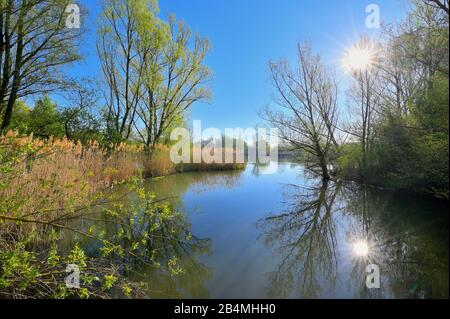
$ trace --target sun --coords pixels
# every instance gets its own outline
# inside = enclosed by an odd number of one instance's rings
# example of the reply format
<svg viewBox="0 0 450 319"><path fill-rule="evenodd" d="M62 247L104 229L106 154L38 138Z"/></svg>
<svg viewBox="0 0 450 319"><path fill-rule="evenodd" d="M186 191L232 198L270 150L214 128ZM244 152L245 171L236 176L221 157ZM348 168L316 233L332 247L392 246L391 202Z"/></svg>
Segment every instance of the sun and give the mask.
<svg viewBox="0 0 450 319"><path fill-rule="evenodd" d="M376 52L372 45L368 43L360 43L355 45L347 50L342 61L343 66L346 71L351 72L363 72L370 69L375 63L376 57Z"/></svg>

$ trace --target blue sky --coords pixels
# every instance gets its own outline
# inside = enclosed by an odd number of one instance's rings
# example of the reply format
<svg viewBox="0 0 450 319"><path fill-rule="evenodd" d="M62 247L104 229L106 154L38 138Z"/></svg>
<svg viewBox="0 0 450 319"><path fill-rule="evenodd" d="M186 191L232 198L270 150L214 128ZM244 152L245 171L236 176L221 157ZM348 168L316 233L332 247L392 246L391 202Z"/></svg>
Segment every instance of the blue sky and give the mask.
<svg viewBox="0 0 450 319"><path fill-rule="evenodd" d="M324 62L335 66L340 71L339 62L346 48L362 35L376 35L376 31L367 29L364 24L367 14L365 10L367 5L373 3L380 7L382 22L391 22L400 21L405 15L409 3L405 0L277 0L159 0L161 17L167 17L168 13L173 13L188 24L192 30L209 39L212 44L212 50L206 61L214 75L212 84L213 100L207 104L196 104L191 111L191 120L201 119L203 127L216 127L220 129L237 127L248 128L262 123L257 113L270 103L274 92L269 81L267 65L269 60L284 58L294 61L297 41L309 41L315 51L322 55ZM81 52L85 58L84 62L71 69L74 74L86 76L101 76L95 48L95 33L96 21L100 11L100 0L80 0L89 11L89 15L83 22L88 27Z"/></svg>

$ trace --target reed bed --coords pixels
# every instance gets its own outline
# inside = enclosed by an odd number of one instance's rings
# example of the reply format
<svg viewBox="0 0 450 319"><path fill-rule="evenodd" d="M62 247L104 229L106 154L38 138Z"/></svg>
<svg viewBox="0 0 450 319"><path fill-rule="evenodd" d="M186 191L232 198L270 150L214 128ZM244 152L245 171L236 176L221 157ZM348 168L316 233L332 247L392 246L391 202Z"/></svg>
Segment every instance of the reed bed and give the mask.
<svg viewBox="0 0 450 319"><path fill-rule="evenodd" d="M240 163L238 160L239 157L235 149L225 148L221 148L219 151L218 161L214 161L208 163L204 161L203 156L200 162L195 163L193 154L196 152L201 153L203 152L208 153L205 149L202 150L196 147L192 146L191 147L190 163L183 163L177 166L177 171L180 172L212 171L220 171L241 170L245 169L247 163ZM211 157L215 157L217 148L210 148L209 150L209 154ZM232 162L226 162L231 158L232 158Z"/></svg>
<svg viewBox="0 0 450 319"><path fill-rule="evenodd" d="M32 213L43 211L57 211L91 202L96 195L115 184L138 178L157 177L187 171L211 171L240 170L245 168L245 164L229 163L184 163L177 165L173 164L170 157L170 146L158 145L150 154L142 146L123 143L116 146L107 153L95 141L85 145L65 139L50 139L45 141L28 136L21 136L15 132L9 132L0 138L0 159L8 157L10 162L2 164L8 169L0 170L0 195L3 203L15 203L10 206L4 204L0 209L0 213L6 214L8 210ZM226 150L222 150L222 159L224 159ZM8 187L1 187L2 183Z"/></svg>
<svg viewBox="0 0 450 319"><path fill-rule="evenodd" d="M90 202L98 193L116 183L127 180L140 175L143 169L142 158L142 150L138 147L126 145L118 145L110 155L103 151L95 141L85 146L65 139L51 139L47 141L36 139L31 136L20 136L14 132L10 132L0 138L0 155L3 160L0 181L6 187L0 187L0 195L3 203L14 203L14 207L5 205L0 210L4 214L9 210L31 213L41 211L56 211Z"/></svg>

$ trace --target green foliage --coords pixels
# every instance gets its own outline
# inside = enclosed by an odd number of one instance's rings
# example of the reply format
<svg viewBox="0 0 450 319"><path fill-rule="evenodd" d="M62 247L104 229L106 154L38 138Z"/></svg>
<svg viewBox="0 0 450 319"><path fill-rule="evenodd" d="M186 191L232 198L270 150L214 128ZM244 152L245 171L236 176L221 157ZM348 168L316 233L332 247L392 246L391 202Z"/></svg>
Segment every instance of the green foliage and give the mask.
<svg viewBox="0 0 450 319"><path fill-rule="evenodd" d="M415 134L413 158L419 173L416 183L419 188L425 189L439 196L448 198L449 154L449 84L448 77L437 75L432 79L429 89L423 93L413 111L413 116L415 121L424 131Z"/></svg>
<svg viewBox="0 0 450 319"><path fill-rule="evenodd" d="M417 104L412 107L412 115L415 124L426 130L430 131L432 133L442 134L448 132L449 122L449 81L447 76L438 73L431 78L428 88L422 92L422 93L419 97Z"/></svg>
<svg viewBox="0 0 450 319"><path fill-rule="evenodd" d="M57 105L46 95L38 100L33 108L30 113L29 131L33 133L37 136L45 138L55 137L59 138L64 137L64 127L63 127L60 115L57 109Z"/></svg>
<svg viewBox="0 0 450 319"><path fill-rule="evenodd" d="M85 109L71 108L61 108L53 102L49 96L45 95L36 101L35 105L31 110L24 101L17 101L12 116L10 129L18 132L21 134L32 134L36 137L43 139L49 139L50 137L61 138L65 137L71 140L82 142L84 144L94 141L104 141L104 136L108 135L100 130L101 124L94 114ZM123 139L119 139L109 140L104 145L116 144L120 143Z"/></svg>
<svg viewBox="0 0 450 319"><path fill-rule="evenodd" d="M170 16L167 22L158 16L157 1L141 0L132 1L120 0L109 0L104 2L99 31L99 56L106 84L105 89L106 104L104 110L106 114L107 138L112 141L119 139L131 139L133 135L149 148L154 148L156 144L168 141L170 130L183 123L187 111L194 103L208 100L210 96L208 82L211 78L210 69L203 63L210 48L209 41L193 34L187 25Z"/></svg>
<svg viewBox="0 0 450 319"><path fill-rule="evenodd" d="M0 196L0 297L15 298L19 297L48 298L108 298L114 296L147 296L146 287L141 278L130 279L127 275L131 264L136 268L152 266L168 276L179 276L185 273L182 256L198 245L203 247L207 246L193 236L183 213L177 211L165 201L157 200L154 194L147 192L139 186L141 180L136 179L115 187L123 187L127 197L134 200L124 205L122 192L96 194L88 203L81 203L76 200L67 202L66 206L56 210L49 209L52 199L44 194L37 193L31 198L23 198L15 196ZM24 157L28 157L32 166L36 152L29 143L17 143L12 147L5 147L4 141L0 150L0 191L3 195L12 185L17 175L23 174L21 163ZM65 282L67 274L65 270L68 264L76 264L80 269L80 289L67 288ZM51 192L58 193L58 186L49 177L48 181L41 181ZM25 206L32 210L22 211ZM87 250L87 246L96 248Z"/></svg>
<svg viewBox="0 0 450 319"><path fill-rule="evenodd" d="M95 141L101 141L104 134L100 129L101 123L94 114L85 109L81 110L68 108L59 112L60 121L64 128L66 138L71 140L78 141L85 145L90 142Z"/></svg>
<svg viewBox="0 0 450 319"><path fill-rule="evenodd" d="M392 189L398 189L431 194L438 197L448 198L449 153L448 120L449 113L448 78L437 74L432 80L428 89L422 92L416 104L412 106L407 120L400 114L392 112L386 112L375 127L375 137L372 143L369 155L369 173L367 177L367 182L385 186ZM342 177L359 180L359 165L361 157L357 144L346 144L340 149L339 166L339 172Z"/></svg>
<svg viewBox="0 0 450 319"><path fill-rule="evenodd" d="M361 148L358 143L349 143L342 146L339 151L340 156L339 156L337 161L339 172L338 172L340 176L350 179L357 179L360 175L360 164L362 156Z"/></svg>
<svg viewBox="0 0 450 319"><path fill-rule="evenodd" d="M59 138L64 137L64 129L61 114L56 104L52 101L48 95L46 95L37 100L33 108L31 109L22 101L17 101L12 117L10 128L17 131L22 134L34 134L35 136L48 139L48 138L53 137Z"/></svg>
<svg viewBox="0 0 450 319"><path fill-rule="evenodd" d="M31 110L30 109L26 104L25 102L19 100L17 101L16 101L14 109L11 120L11 129L16 130L20 133L22 134L26 134L30 132L30 127L29 129L30 121L30 114Z"/></svg>

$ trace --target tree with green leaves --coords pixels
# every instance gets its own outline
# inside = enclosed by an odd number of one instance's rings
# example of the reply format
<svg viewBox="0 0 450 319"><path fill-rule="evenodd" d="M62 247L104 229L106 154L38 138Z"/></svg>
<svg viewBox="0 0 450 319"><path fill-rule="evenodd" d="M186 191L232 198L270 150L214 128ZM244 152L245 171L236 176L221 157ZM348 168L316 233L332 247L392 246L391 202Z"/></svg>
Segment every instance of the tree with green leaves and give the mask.
<svg viewBox="0 0 450 319"><path fill-rule="evenodd" d="M341 175L346 178L352 178L390 188L424 193L439 197L448 198L448 131L448 111L449 107L448 92L448 63L449 49L448 12L432 1L413 1L414 8L402 23L386 27L384 41L380 42L376 50L368 50L377 56L372 62L369 75L371 82L359 82L363 84L350 89L351 95L362 106L361 110L370 110L367 122L362 116L361 127L366 130L353 129L349 132L360 138L342 148L340 160ZM360 172L355 173L355 165ZM362 151L357 150L358 145Z"/></svg>
<svg viewBox="0 0 450 319"><path fill-rule="evenodd" d="M107 0L104 5L102 21L99 27L98 51L102 66L105 88L107 130L118 139L128 139L134 131L141 140L149 148L154 147L168 130L182 123L184 114L195 102L207 100L210 94L206 84L210 78L210 72L204 64L204 60L209 49L209 42L196 35L192 36L190 30L184 23L178 22L171 16L168 23L158 18L158 7L156 1L142 0L135 1L123 0Z"/></svg>
<svg viewBox="0 0 450 319"><path fill-rule="evenodd" d="M48 95L45 96L37 100L34 107L30 112L29 129L29 133L33 133L34 136L42 138L47 139L51 137L62 138L65 134L63 123L62 124L60 113L56 104L52 101Z"/></svg>
<svg viewBox="0 0 450 319"><path fill-rule="evenodd" d="M1 0L0 5L0 121L0 129L5 131L10 125L13 112L17 99L41 93L48 93L64 85L64 79L60 71L61 67L81 59L77 52L77 44L82 30L67 28L66 23L68 16L66 9L71 2L70 0Z"/></svg>
<svg viewBox="0 0 450 319"><path fill-rule="evenodd" d="M138 24L143 20L155 21L154 13L156 9L153 1L141 0L136 1L122 0L106 0L103 4L103 11L98 30L98 39L97 48L103 72L103 79L105 84L104 97L106 104L107 129L122 139L129 139L136 114L136 106L141 96L140 92L142 75L142 67L138 57L137 51L139 40L138 35Z"/></svg>
<svg viewBox="0 0 450 319"><path fill-rule="evenodd" d="M163 138L168 138L168 133L171 128L182 125L185 112L189 110L194 103L206 101L210 98L210 91L207 84L211 78L210 70L203 64L210 47L209 41L200 37L196 34L192 35L190 29L182 22L177 22L173 15L163 29L166 34L160 35L161 30L157 30L159 35L156 41L149 37L152 33L145 33L141 42L139 54L144 65L143 90L144 98L138 102L138 120L135 125L140 137L147 147L151 148Z"/></svg>
<svg viewBox="0 0 450 319"><path fill-rule="evenodd" d="M24 102L20 100L17 100L14 109L11 120L10 129L17 131L21 134L27 134L29 133L30 117L31 110L29 106Z"/></svg>
<svg viewBox="0 0 450 319"><path fill-rule="evenodd" d="M103 126L97 113L97 106L99 98L98 87L97 83L93 79L85 78L78 81L73 81L70 88L63 91L63 96L66 102L60 111L60 120L64 128L65 136L68 140L76 140L85 143L95 140L100 140L103 132L102 131Z"/></svg>

